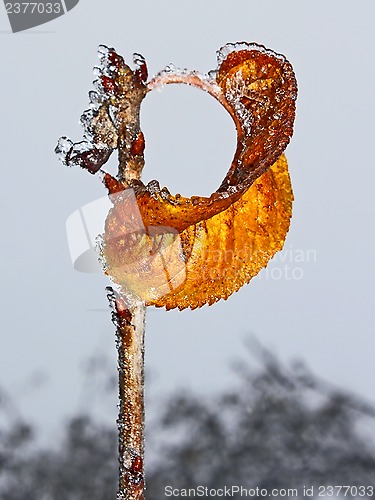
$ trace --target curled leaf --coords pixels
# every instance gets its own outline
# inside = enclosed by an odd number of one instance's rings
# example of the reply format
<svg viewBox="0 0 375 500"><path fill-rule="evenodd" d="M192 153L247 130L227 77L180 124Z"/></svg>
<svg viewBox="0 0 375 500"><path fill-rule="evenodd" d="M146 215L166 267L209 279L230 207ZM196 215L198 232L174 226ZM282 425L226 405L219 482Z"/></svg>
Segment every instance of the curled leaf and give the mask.
<svg viewBox="0 0 375 500"><path fill-rule="evenodd" d="M156 225L145 225L143 215L144 205L139 206L132 190L122 191L107 219L103 250L107 273L125 290L133 292L144 300L146 304L161 307L183 309L189 307L193 309L228 297L257 274L277 251L282 249L290 221L293 197L285 156L284 155L246 191L241 198L214 216L191 225L179 232L172 226Z"/></svg>
<svg viewBox="0 0 375 500"><path fill-rule="evenodd" d="M146 186L137 180L129 184L134 190L136 203L132 207L122 198L117 199L107 220L103 249L107 272L124 289L133 291L149 305L164 306L168 308L194 308L226 298L257 274L283 245L291 216L292 191L285 157L281 155L291 137L295 111L296 83L292 68L285 59L259 46L243 44L239 46L226 46L219 54L219 66L214 80L192 72L175 70L159 73L149 85L149 89L164 83L189 83L206 89L221 102L231 114L237 127L238 141L237 149L230 169L218 190L209 197L191 197L173 196L154 181ZM139 212L137 230L126 233L132 225L128 220L136 205Z"/></svg>
<svg viewBox="0 0 375 500"><path fill-rule="evenodd" d="M226 298L257 274L283 245L289 226L293 196L284 153L293 131L297 85L292 67L285 58L257 44L240 43L227 45L218 52L218 69L205 74L169 66L146 84L147 68L144 58L137 54L133 58L138 67L133 71L113 49L102 48L99 93L91 97L95 103L95 112L83 116L87 136L91 137L93 149L83 147L82 156L72 156L75 145L67 147L65 138L60 153L67 164L77 164L93 173L100 168L116 147L119 155L119 174L117 179L104 172L103 179L114 205L108 214L101 244L102 259L106 273L126 292L136 294L148 305L170 308L194 308ZM147 93L162 84L183 83L201 88L217 99L231 115L237 129L237 148L230 168L222 183L209 197L172 195L166 188L161 189L157 180L145 185L139 179L143 164L144 138L139 126L139 113L141 102ZM97 164L87 165L86 157L97 159Z"/></svg>

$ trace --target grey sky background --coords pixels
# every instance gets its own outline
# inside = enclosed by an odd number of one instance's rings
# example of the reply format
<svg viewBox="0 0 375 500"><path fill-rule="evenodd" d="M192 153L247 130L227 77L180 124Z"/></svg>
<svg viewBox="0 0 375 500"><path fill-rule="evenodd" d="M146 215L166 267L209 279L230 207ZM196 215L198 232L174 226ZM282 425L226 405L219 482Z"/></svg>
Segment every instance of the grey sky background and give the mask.
<svg viewBox="0 0 375 500"><path fill-rule="evenodd" d="M65 230L66 219L77 208L105 194L99 179L79 169L63 168L52 151L61 134L80 141L79 115L87 108L98 44L114 46L129 61L134 51L146 56L151 76L172 61L178 66L207 71L216 67L216 50L228 42L255 41L286 55L294 66L299 86L295 133L287 152L295 195L294 214L284 253L276 258L262 274L227 300L197 311L148 311L146 353L147 393L157 414L159 398L180 387L209 395L236 382L229 364L240 357L257 366L257 359L248 360L244 352L244 339L250 332L285 361L301 358L321 377L375 402L374 253L374 95L375 5L373 1L321 0L172 1L144 2L83 0L69 14L25 33L11 34L5 10L0 8L1 79L2 110L1 131L2 175L0 205L2 236L0 268L1 281L0 385L15 395L21 415L44 430L42 435L51 437L62 419L89 404L93 414L114 421L117 403L101 394L92 402L99 383L95 372L83 383L83 362L94 355L103 355L116 376L114 336L104 289L108 282L103 276L77 273L71 265ZM235 146L235 130L225 110L204 92L179 85L149 94L142 107L142 124L146 139L145 181L155 178L172 191L184 194L210 194L220 183L230 165ZM49 377L37 390L32 386L42 373ZM289 280L284 265L299 278Z"/></svg>

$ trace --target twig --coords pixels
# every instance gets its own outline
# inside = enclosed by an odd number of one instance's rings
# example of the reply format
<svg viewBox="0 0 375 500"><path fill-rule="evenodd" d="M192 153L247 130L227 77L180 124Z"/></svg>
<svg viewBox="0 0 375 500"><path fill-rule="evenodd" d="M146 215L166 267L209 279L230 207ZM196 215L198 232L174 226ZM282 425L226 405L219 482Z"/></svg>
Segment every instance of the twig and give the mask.
<svg viewBox="0 0 375 500"><path fill-rule="evenodd" d="M108 287L108 297L112 310L112 320L116 327L116 343L118 354L119 392L119 415L117 420L119 441L119 485L116 500L145 500L144 459L144 343L146 306L140 299L125 293L119 293ZM140 178L144 164L144 137L140 127L140 105L147 91L143 79L147 78L147 66L142 56L135 56L135 61L138 65L136 71L132 71L113 50L104 48L106 62L116 67L115 80L102 79L102 84L107 85L110 92L115 90L118 94L113 118L118 134L118 173L116 181L126 183Z"/></svg>
<svg viewBox="0 0 375 500"><path fill-rule="evenodd" d="M119 487L116 500L144 500L145 496L144 463L144 347L145 315L146 307L142 302L134 300L130 303L126 303L125 299L108 286L108 296L112 309L112 319L116 327L116 344L118 352L119 392L119 414L118 418L119 452Z"/></svg>

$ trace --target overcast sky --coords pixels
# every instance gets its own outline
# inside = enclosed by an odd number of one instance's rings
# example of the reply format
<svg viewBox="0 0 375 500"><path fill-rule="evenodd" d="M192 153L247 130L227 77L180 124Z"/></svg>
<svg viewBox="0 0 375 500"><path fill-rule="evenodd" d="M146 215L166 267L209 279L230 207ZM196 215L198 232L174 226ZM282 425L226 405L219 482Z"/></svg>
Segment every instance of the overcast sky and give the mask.
<svg viewBox="0 0 375 500"><path fill-rule="evenodd" d="M79 140L82 134L78 120L87 106L98 44L112 45L129 60L134 51L145 55L152 75L172 61L179 66L207 71L216 67L216 50L229 41L255 41L286 55L294 66L299 86L295 133L287 152L295 195L294 214L285 249L260 276L224 302L195 311L148 311L146 355L148 393L152 400L182 386L207 395L228 387L236 381L229 364L244 355L244 339L250 332L285 361L301 358L320 376L375 402L374 253L374 95L375 3L371 0L354 2L346 0L245 0L229 2L206 0L144 2L82 0L69 14L25 33L11 34L5 10L0 8L1 80L2 107L1 134L2 177L0 203L2 236L1 281L0 385L16 396L22 416L51 433L61 418L83 408L96 389L96 377L86 386L82 380L82 363L92 355L103 355L116 374L114 339L105 293L106 279L100 275L79 273L72 268L64 224L73 211L105 194L98 179L81 170L63 167L52 152L61 134ZM214 99L198 90L179 85L149 94L142 107L142 125L147 141L144 180L157 179L174 193L207 195L217 188L229 167L235 146L235 131L229 116ZM115 401L105 399L90 405L96 415L115 419ZM30 382L40 380L43 373L49 378L36 390ZM248 359L255 368L257 359Z"/></svg>

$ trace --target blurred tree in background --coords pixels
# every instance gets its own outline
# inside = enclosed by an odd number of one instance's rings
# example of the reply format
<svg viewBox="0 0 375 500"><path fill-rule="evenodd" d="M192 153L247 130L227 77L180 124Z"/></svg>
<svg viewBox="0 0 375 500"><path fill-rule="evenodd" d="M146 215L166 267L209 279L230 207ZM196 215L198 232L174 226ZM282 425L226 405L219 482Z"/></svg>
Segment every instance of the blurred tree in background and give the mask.
<svg viewBox="0 0 375 500"><path fill-rule="evenodd" d="M173 397L164 405L159 422L149 432L146 441L153 451L147 471L147 497L151 500L163 499L165 486L170 485L176 488L192 488L201 485L216 489L224 486L241 485L247 488L297 488L302 491L303 486L322 485L375 485L375 448L374 439L375 409L355 396L336 389L320 381L301 364L285 367L270 353L258 347L258 353L263 361L262 367L255 373L240 365L241 376L238 387L209 401L193 395L180 394ZM117 475L116 430L96 423L87 416L76 416L66 426L64 440L59 448L41 450L36 446L33 431L18 418L0 430L0 500L110 500L116 497ZM4 394L0 392L0 411L10 407Z"/></svg>

